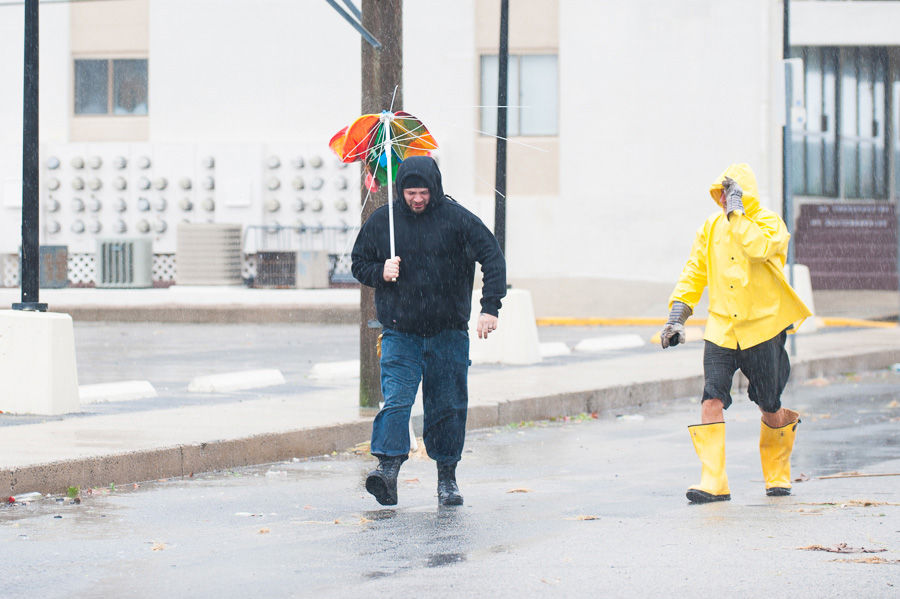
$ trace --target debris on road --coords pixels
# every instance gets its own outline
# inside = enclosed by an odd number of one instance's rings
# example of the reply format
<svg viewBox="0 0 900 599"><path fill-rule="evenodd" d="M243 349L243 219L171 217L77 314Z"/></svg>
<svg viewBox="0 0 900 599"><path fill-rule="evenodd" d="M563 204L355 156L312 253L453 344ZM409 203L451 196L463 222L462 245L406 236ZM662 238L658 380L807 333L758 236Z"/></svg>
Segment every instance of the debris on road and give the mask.
<svg viewBox="0 0 900 599"><path fill-rule="evenodd" d="M900 473L883 473L867 474L856 472L847 472L843 473L839 473L834 475L821 476L817 478L822 479L835 479L846 478L869 477L877 477L896 476L900 476Z"/></svg>
<svg viewBox="0 0 900 599"><path fill-rule="evenodd" d="M832 546L813 545L802 547L798 547L799 550L816 551L822 551L827 552L848 554L855 553L880 553L888 550L884 548L871 549L862 547L856 548L849 546L845 543L840 543Z"/></svg>

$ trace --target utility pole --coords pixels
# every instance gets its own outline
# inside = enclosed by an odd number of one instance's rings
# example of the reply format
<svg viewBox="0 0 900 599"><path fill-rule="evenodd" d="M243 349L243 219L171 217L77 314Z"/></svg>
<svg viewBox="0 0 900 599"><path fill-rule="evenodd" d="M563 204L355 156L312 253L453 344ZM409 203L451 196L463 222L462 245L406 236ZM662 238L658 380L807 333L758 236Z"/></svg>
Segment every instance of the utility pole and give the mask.
<svg viewBox="0 0 900 599"><path fill-rule="evenodd" d="M361 41L361 77L362 89L361 114L377 114L384 110L396 111L402 109L402 0L362 0L361 9L361 26L381 42L382 46L379 50L365 41ZM381 331L374 308L374 289L361 285L360 304L360 407L377 408L382 399L380 380L380 366L376 351L377 338ZM366 221L376 208L386 203L387 192L384 188L370 195L362 213L362 222ZM360 195L364 201L368 192L363 188Z"/></svg>
<svg viewBox="0 0 900 599"><path fill-rule="evenodd" d="M24 80L23 107L23 173L22 224L21 303L13 303L13 310L47 311L47 305L39 303L40 248L39 243L39 34L39 13L38 0L25 0Z"/></svg>
<svg viewBox="0 0 900 599"><path fill-rule="evenodd" d="M502 251L505 255L506 199L507 139L508 92L508 19L509 5L508 0L501 0L500 35L498 61L498 99L496 157L495 186L495 214L494 233Z"/></svg>

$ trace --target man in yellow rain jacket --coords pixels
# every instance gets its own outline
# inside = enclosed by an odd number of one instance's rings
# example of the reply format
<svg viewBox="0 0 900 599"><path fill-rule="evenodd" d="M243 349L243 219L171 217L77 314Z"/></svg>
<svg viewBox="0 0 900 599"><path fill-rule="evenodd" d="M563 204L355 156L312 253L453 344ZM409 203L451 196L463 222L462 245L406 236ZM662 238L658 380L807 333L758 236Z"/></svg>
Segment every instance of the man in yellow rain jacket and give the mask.
<svg viewBox="0 0 900 599"><path fill-rule="evenodd" d="M689 260L669 301L670 315L661 333L662 348L685 342L684 324L698 302L705 287L709 287L709 316L704 338L704 385L700 424L688 427L702 466L701 482L687 490L687 499L696 503L729 500L730 494L725 467L725 434L724 411L732 402L730 391L734 374L739 367L749 381L748 395L762 412L760 451L767 496L790 495L790 459L799 418L797 413L781 406L781 397L790 373L790 363L784 347L787 331L812 314L787 282L783 271L790 237L784 222L777 214L760 206L755 176L747 164L737 164L729 167L710 187L710 194L720 209L708 218L697 232Z"/></svg>

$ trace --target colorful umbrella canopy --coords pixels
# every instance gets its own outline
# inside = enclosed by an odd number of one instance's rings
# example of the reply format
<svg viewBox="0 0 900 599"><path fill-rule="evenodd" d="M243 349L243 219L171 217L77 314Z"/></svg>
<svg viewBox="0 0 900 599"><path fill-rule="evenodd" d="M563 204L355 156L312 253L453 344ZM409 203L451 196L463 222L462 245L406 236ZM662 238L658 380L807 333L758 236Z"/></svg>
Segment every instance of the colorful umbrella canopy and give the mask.
<svg viewBox="0 0 900 599"><path fill-rule="evenodd" d="M388 155L391 159L391 173L396 173L400 163L409 156L426 155L438 147L434 139L420 120L412 115L402 111L391 113L385 111L380 114L369 114L358 117L350 126L343 129L333 136L329 144L332 150L345 164L360 160L364 162L366 174L365 183L368 190L373 192L390 183L387 165ZM385 142L388 137L390 152L386 151ZM386 135L385 127L390 127L389 137Z"/></svg>

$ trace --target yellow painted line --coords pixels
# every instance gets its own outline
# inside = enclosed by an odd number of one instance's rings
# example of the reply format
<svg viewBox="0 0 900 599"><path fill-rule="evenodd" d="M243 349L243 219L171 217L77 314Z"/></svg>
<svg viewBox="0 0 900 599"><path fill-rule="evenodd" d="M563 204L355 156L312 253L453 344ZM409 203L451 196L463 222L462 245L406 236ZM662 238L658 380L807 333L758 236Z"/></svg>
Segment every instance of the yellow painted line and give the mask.
<svg viewBox="0 0 900 599"><path fill-rule="evenodd" d="M665 326L666 318L637 317L627 318L585 318L563 317L544 317L536 319L537 326ZM830 317L817 318L818 323L823 327L897 328L898 323L858 319ZM686 326L705 326L708 319L692 318L686 322Z"/></svg>
<svg viewBox="0 0 900 599"><path fill-rule="evenodd" d="M857 327L880 328L894 328L899 326L894 322L875 321L849 318L825 317L820 320L827 327Z"/></svg>
<svg viewBox="0 0 900 599"><path fill-rule="evenodd" d="M635 317L631 318L581 318L559 317L536 318L537 326L658 326L662 326L667 322L666 318ZM686 325L705 326L707 319L689 319Z"/></svg>

